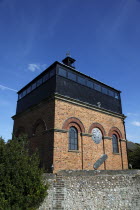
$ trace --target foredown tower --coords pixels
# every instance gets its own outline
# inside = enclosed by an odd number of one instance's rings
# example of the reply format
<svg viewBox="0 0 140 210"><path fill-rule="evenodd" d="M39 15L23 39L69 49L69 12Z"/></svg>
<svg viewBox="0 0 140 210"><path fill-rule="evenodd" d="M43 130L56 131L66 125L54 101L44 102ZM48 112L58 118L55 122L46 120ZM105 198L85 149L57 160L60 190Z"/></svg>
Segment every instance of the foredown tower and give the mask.
<svg viewBox="0 0 140 210"><path fill-rule="evenodd" d="M122 108L121 104L120 91L113 88L82 73L76 70L73 65L75 61L74 59L68 56L61 62L55 62L18 92L18 97L16 115L13 116L14 124L13 132L16 137L25 133L28 137L30 142L30 146L32 150L38 149L41 160L41 165L45 168L47 172L53 172L55 173L60 170L91 170L95 168L94 166L99 159L105 155L108 158L101 164L99 164L99 170L110 170L127 169L128 167L126 141L124 122L125 117L122 113Z"/></svg>

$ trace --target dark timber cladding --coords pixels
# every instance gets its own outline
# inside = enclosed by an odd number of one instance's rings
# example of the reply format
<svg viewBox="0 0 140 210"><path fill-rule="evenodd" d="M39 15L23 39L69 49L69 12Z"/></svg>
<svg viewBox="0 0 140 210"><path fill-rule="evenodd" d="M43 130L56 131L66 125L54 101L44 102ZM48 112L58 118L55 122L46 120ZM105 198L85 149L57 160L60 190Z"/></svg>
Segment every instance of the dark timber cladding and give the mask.
<svg viewBox="0 0 140 210"><path fill-rule="evenodd" d="M120 95L120 91L119 91L92 78L79 72L73 68L58 62L56 62L53 64L32 81L19 91L18 94L19 95L17 105L17 114L39 103L43 100L48 98L56 93L79 101L93 105L93 106L120 114L122 114L121 102Z"/></svg>

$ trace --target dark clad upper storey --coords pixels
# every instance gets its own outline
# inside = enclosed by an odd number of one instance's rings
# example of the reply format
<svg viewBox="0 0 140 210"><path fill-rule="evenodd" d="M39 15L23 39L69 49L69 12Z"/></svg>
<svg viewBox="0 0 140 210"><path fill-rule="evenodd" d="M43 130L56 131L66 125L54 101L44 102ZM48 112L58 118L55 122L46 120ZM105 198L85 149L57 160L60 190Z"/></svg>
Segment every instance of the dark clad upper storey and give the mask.
<svg viewBox="0 0 140 210"><path fill-rule="evenodd" d="M28 84L18 92L18 96L17 109L16 114L26 110L31 107L38 104L43 100L47 99L55 94L58 94L67 97L71 100L75 100L103 109L114 112L115 113L122 114L121 100L120 97L120 91L119 91L92 78L78 71L73 67L74 59L70 57L66 57L63 61L65 64L58 62L57 61Z"/></svg>

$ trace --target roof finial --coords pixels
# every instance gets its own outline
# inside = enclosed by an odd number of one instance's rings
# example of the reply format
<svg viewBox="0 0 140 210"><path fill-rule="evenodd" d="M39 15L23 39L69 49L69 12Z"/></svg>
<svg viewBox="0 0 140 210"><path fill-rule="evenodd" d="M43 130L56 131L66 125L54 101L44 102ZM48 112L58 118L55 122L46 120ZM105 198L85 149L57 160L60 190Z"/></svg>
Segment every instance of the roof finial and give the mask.
<svg viewBox="0 0 140 210"><path fill-rule="evenodd" d="M61 61L64 63L64 64L73 68L75 68L73 64L76 60L72 58L71 59L70 52L67 52L66 54L66 58Z"/></svg>
<svg viewBox="0 0 140 210"><path fill-rule="evenodd" d="M67 51L66 55L67 57L71 57L70 52L71 51Z"/></svg>

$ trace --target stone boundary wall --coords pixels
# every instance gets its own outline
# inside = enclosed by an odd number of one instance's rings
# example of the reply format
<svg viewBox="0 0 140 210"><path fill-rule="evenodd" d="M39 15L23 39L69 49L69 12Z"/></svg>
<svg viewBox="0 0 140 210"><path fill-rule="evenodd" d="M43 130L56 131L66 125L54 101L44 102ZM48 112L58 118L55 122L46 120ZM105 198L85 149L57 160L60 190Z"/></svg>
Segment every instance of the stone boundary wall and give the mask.
<svg viewBox="0 0 140 210"><path fill-rule="evenodd" d="M45 180L49 181L49 186L48 195L38 210L140 210L140 170L111 171L97 171L61 171L57 174L44 174Z"/></svg>

